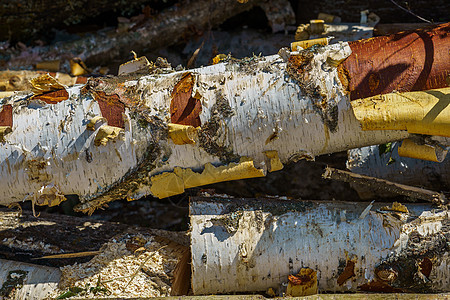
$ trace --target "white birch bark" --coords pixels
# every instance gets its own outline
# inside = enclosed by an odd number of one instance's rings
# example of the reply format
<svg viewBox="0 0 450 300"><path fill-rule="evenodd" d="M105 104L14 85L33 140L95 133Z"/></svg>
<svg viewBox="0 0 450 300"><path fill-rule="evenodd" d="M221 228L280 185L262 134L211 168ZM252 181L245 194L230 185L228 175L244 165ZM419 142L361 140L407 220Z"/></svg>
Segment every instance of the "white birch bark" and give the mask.
<svg viewBox="0 0 450 300"><path fill-rule="evenodd" d="M189 71L195 79L192 96L200 97L202 109L200 115L201 124L195 144L175 145L167 135L167 125L170 121L171 92L185 72L175 72L142 76L130 75L123 77L94 79L87 85L92 87L87 94L81 94L81 86L68 88L70 99L54 104L48 104L19 95L1 99L1 106L13 105L13 131L6 135L0 149L0 205L40 197L50 189L55 194L78 194L83 203L102 195L94 206L123 197L134 199L151 194L152 176L179 167L201 171L207 163L226 165L243 157L249 157L257 169L264 173L269 169L265 151L276 150L282 164L304 158L312 159L318 155L402 139L408 136L407 131L362 131L340 82L334 64L348 56L351 51L347 43L341 43L306 51L310 57L301 68L301 80L290 72L286 59L291 53L282 50L279 55L228 62ZM97 124L94 131L87 130L86 126L91 119L102 114L91 90L119 95L125 103L125 127L116 138L100 146L93 145L95 137L104 124ZM43 197L50 203L55 197Z"/></svg>
<svg viewBox="0 0 450 300"><path fill-rule="evenodd" d="M9 284L17 284L17 288L8 295L3 295L9 299L20 300L24 299L35 300L47 299L52 292L56 289L61 277L61 271L57 268L30 264L0 259L0 288L4 287L6 292L6 286Z"/></svg>
<svg viewBox="0 0 450 300"><path fill-rule="evenodd" d="M400 210L381 208L385 203L361 203L317 201L289 201L277 199L234 199L213 197L213 198L191 198L190 209L192 264L192 288L195 295L206 294L265 291L270 288L277 290L288 281L288 275L297 274L301 268L310 268L317 272L319 292L354 292L359 290L385 292L438 292L450 290L450 260L448 242L448 228L450 213L446 210L435 210L429 204L408 204Z"/></svg>

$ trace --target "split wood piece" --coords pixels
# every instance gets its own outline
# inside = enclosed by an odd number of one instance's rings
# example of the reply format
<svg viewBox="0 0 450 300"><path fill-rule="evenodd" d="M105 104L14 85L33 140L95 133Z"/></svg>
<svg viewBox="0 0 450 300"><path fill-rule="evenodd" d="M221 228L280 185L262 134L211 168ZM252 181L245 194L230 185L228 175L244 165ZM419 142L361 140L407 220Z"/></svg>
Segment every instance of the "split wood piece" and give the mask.
<svg viewBox="0 0 450 300"><path fill-rule="evenodd" d="M405 204L400 211L393 211L388 203L363 203L328 201L290 201L275 199L249 199L229 198L225 196L211 198L191 197L190 208L192 266L192 286L194 295L228 293L261 292L273 288L276 295L283 293L282 285L288 281L288 275L296 275L301 268L309 268L318 273L318 292L323 293L367 291L374 292L409 292L431 293L450 291L450 258L449 237L450 211L438 210L431 204Z"/></svg>
<svg viewBox="0 0 450 300"><path fill-rule="evenodd" d="M131 50L141 53L172 45L186 38L204 30L208 30L215 26L219 25L231 17L248 10L258 5L264 4L268 5L267 11L275 4L268 4L262 0L250 0L245 3L240 3L235 0L196 0L184 5L178 5L168 8L139 24L125 33L114 30L87 35L79 40L67 42L61 42L48 46L38 46L32 48L34 57L30 57L25 50L22 56L19 52L10 54L10 60L0 63L0 67L12 69L29 68L40 61L46 61L55 59L68 60L75 57L79 58L89 66L95 66L108 64L116 60L122 60L130 55ZM292 8L283 10L288 11L289 15L293 15ZM285 3L289 1L284 0L268 1Z"/></svg>
<svg viewBox="0 0 450 300"><path fill-rule="evenodd" d="M61 272L58 268L36 265L20 262L0 259L0 298L4 299L19 300L24 299L35 300L48 299L49 295L56 289L61 277Z"/></svg>
<svg viewBox="0 0 450 300"><path fill-rule="evenodd" d="M215 65L188 71L160 73L146 75L134 74L116 77L93 78L83 87L77 86L66 89L71 98L55 103L29 100L26 96L15 96L7 99L1 106L12 105L12 131L4 136L5 141L0 150L0 195L0 204L6 204L30 199L36 204L53 204L58 195L78 194L82 203L75 209L89 213L111 201L125 198L132 200L148 195L165 197L181 193L187 188L223 181L264 176L269 171L282 168L283 164L304 159L312 160L315 156L373 144L380 144L407 138L411 135L403 130L363 131L353 112L348 95L339 79L338 65L352 54L349 44L345 42L293 53L283 48L278 55L225 60ZM120 138L106 139L103 144L94 141L102 127L93 126L96 131L87 130L85 126L98 117L106 118L108 125L122 129ZM169 132L171 123L195 127L195 143L180 145L179 141L174 142ZM434 51L449 50L439 42Z"/></svg>
<svg viewBox="0 0 450 300"><path fill-rule="evenodd" d="M387 145L373 146L349 150L348 155L347 167L351 172L364 175L383 179L411 186L419 186L428 189L438 191L450 191L450 156L447 155L446 159L440 163L404 157L400 157L398 153L399 142L394 142ZM360 196L364 196L365 199L375 197L374 193L368 189L359 185L354 187Z"/></svg>
<svg viewBox="0 0 450 300"><path fill-rule="evenodd" d="M444 194L421 188L393 182L387 180L359 174L333 168L327 167L323 176L323 178L337 180L359 185L365 186L376 193L378 191L394 193L400 195L409 197L413 199L419 199L441 205L447 203L447 200Z"/></svg>

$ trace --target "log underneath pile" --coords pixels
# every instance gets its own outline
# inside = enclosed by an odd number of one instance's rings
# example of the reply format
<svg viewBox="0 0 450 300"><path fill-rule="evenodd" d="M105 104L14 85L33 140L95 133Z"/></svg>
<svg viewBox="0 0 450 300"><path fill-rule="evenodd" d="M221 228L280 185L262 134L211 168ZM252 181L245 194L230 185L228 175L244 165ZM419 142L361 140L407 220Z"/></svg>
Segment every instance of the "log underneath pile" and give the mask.
<svg viewBox="0 0 450 300"><path fill-rule="evenodd" d="M449 253L450 214L448 210L439 210L428 204L416 204L360 203L321 201L290 201L277 199L200 198L192 198L190 205L192 266L192 286L194 294L266 291L271 288L281 295L286 292L282 284L289 282L288 286L298 284L302 285L317 284L318 292L354 292L359 291L382 292L450 292ZM294 281L292 276L305 269L312 271L309 282L305 278ZM317 282L312 282L315 276Z"/></svg>

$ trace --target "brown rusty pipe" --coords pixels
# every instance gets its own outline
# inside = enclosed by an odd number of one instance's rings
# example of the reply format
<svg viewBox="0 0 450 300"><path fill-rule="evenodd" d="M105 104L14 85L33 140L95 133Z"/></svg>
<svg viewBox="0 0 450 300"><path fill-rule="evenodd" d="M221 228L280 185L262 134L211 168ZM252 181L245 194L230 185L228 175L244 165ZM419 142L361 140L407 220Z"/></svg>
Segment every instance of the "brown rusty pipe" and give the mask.
<svg viewBox="0 0 450 300"><path fill-rule="evenodd" d="M428 90L450 86L450 22L433 27L429 27L407 32L402 32L387 36L382 36L364 40L349 42L352 53L338 68L341 81L349 92L351 100L389 93L394 91L403 92Z"/></svg>

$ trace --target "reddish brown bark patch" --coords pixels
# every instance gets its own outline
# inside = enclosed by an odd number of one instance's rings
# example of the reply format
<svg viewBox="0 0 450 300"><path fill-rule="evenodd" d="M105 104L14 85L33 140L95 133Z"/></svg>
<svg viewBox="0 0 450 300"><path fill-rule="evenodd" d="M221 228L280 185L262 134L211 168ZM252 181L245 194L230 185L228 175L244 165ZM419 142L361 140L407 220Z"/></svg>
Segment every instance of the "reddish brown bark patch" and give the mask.
<svg viewBox="0 0 450 300"><path fill-rule="evenodd" d="M397 34L352 42L349 43L353 53L338 67L338 73L343 84L349 90L351 100L397 91L401 92L426 90L447 87L446 80L450 73L450 53L448 49L450 42L450 22L430 29L422 29L409 32L402 32Z"/></svg>
<svg viewBox="0 0 450 300"><path fill-rule="evenodd" d="M4 105L3 105L1 110L0 113L0 126L7 126L11 127L13 126L13 122L12 105L8 104Z"/></svg>
<svg viewBox="0 0 450 300"><path fill-rule="evenodd" d="M55 104L68 99L69 98L69 94L68 93L65 89L61 89L61 90L52 91L48 92L38 95L34 96L34 99L37 99L42 101L48 104Z"/></svg>
<svg viewBox="0 0 450 300"><path fill-rule="evenodd" d="M422 261L419 264L419 271L424 275L427 277L429 277L432 270L432 263L430 259L426 257L424 257Z"/></svg>
<svg viewBox="0 0 450 300"><path fill-rule="evenodd" d="M189 125L196 127L201 126L200 115L202 108L201 104L200 97L192 97L192 93L195 81L193 75L190 73L185 73L182 77L180 81L176 84L171 94L172 98L171 104L170 106L171 122L176 124Z"/></svg>
<svg viewBox="0 0 450 300"><path fill-rule="evenodd" d="M354 270L355 264L356 263L350 260L347 260L346 266L345 267L342 273L338 276L337 281L338 285L343 285L346 281L354 276L355 276Z"/></svg>
<svg viewBox="0 0 450 300"><path fill-rule="evenodd" d="M106 118L108 125L123 128L125 128L125 123L123 118L123 114L125 111L125 106L120 100L119 96L115 94L111 95L106 95L106 93L101 91L95 91L93 94L95 99L98 103L103 117Z"/></svg>
<svg viewBox="0 0 450 300"><path fill-rule="evenodd" d="M383 281L378 280L374 280L357 287L362 291L370 292L383 293L400 293L405 292L401 289L392 287L392 286L387 283Z"/></svg>

